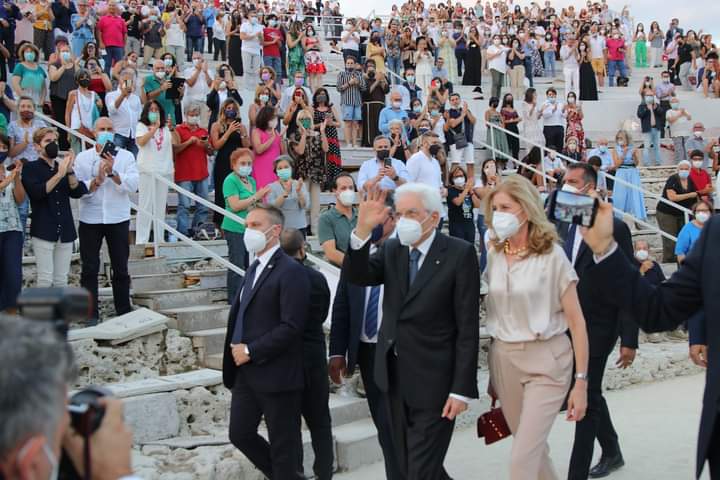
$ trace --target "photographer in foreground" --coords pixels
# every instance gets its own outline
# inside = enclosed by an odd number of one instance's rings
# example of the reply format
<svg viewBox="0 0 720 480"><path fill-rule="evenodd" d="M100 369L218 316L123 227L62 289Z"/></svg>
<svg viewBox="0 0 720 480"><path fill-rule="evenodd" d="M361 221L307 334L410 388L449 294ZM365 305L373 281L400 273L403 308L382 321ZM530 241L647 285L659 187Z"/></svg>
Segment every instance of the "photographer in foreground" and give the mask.
<svg viewBox="0 0 720 480"><path fill-rule="evenodd" d="M0 423L2 427L0 438L0 478L6 480L41 480L57 478L62 445L82 477L84 441L71 427L67 406L68 386L74 375L74 362L71 348L53 328L52 323L5 316L0 318ZM140 480L132 474L130 457L132 434L123 423L122 401L103 397L100 401L106 410L98 430L90 437L91 463L91 479L96 480Z"/></svg>
<svg viewBox="0 0 720 480"><path fill-rule="evenodd" d="M705 327L708 349L706 386L698 440L696 476L700 476L707 460L709 464L711 478L720 478L720 383L720 323L714 321L720 313L720 298L715 287L718 283L720 268L720 251L715 247L720 239L720 219L712 218L707 222L694 246L685 258L682 264L669 280L656 287L650 284L618 247L613 237L613 209L611 204L601 202L594 225L583 232L584 240L593 252L596 265L589 269L587 275L607 299L618 306L633 312L635 320L645 332L671 331L699 311L704 311L708 320ZM618 290L617 285L624 286Z"/></svg>

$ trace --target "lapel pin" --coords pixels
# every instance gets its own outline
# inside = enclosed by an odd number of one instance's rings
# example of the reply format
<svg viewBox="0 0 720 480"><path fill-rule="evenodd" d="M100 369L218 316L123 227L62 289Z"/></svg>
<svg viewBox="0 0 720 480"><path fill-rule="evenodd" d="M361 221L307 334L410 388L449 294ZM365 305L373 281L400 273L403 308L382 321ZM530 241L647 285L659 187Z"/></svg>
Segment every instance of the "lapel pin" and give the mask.
<svg viewBox="0 0 720 480"><path fill-rule="evenodd" d="M440 263L440 261L438 260L436 260L436 265L439 265Z"/></svg>

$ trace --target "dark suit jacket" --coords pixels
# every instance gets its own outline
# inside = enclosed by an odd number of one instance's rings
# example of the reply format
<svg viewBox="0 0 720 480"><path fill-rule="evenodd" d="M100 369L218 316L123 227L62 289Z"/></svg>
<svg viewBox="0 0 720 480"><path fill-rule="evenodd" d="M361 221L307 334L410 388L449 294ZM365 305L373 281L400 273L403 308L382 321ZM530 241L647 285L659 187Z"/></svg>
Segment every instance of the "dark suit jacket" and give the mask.
<svg viewBox="0 0 720 480"><path fill-rule="evenodd" d="M208 126L208 132L214 122L217 120L221 103L219 100L219 95L217 91L213 89L208 94L206 98L206 105L210 110L210 114ZM227 98L231 98L238 102L241 107L243 102L238 90L232 90L228 89L228 93ZM240 111L236 120L241 121L240 116Z"/></svg>
<svg viewBox="0 0 720 480"><path fill-rule="evenodd" d="M251 358L250 362L239 367L235 366L230 346L240 305L241 292L245 286L243 279L230 311L223 360L223 384L231 389L237 380L245 381L252 390L269 393L302 389L304 384L303 363L303 334L309 309L310 282L303 266L278 248L255 282L250 298L245 305L243 337L243 343L247 344Z"/></svg>
<svg viewBox="0 0 720 480"><path fill-rule="evenodd" d="M621 252L616 252L606 259L588 269L588 276L598 287L602 294L619 307L632 309L635 319L645 331L652 332L672 330L698 312L704 310L708 320L705 326L708 348L708 363L703 411L701 418L697 456L697 476L700 476L708 451L718 413L720 398L720 322L716 321L720 313L720 251L717 247L720 242L720 218L714 217L707 222L700 236L679 269L665 282L658 286L651 285L625 257Z"/></svg>
<svg viewBox="0 0 720 480"><path fill-rule="evenodd" d="M360 285L384 285L383 318L378 337L375 364L375 380L381 391L388 392L389 386L388 355L395 355L400 375L395 386L407 404L415 408L441 410L450 392L476 399L478 394L476 378L479 336L479 267L475 249L467 242L437 233L425 259L412 285L409 285L409 248L401 245L397 239L388 239L374 255L369 255L369 242L360 250L349 250L345 257L343 269L348 281Z"/></svg>
<svg viewBox="0 0 720 480"><path fill-rule="evenodd" d="M323 326L328 314L330 303L330 291L326 280L323 274L311 267L298 262L303 267L308 278L310 287L309 300L309 308L308 315L303 336L303 342L306 361L309 355L315 360L322 362L326 362L325 336Z"/></svg>
<svg viewBox="0 0 720 480"><path fill-rule="evenodd" d="M577 289L580 303L587 326L590 352L591 356L608 354L614 347L615 343L620 335L622 346L636 349L638 345L638 326L633 320L632 310L622 309L608 300L604 295L598 293L597 285L585 275L589 268L594 265L593 255L586 243L582 241L579 248L574 267L579 278ZM634 261L633 245L629 228L623 221L614 218L614 237L621 250L629 260ZM558 231L562 239L566 238L569 224L558 224Z"/></svg>
<svg viewBox="0 0 720 480"><path fill-rule="evenodd" d="M366 287L352 284L347 281L347 274L342 274L339 281L333 305L330 338L329 355L346 357L347 371L352 373L357 363L357 355L363 322L366 292Z"/></svg>
<svg viewBox="0 0 720 480"><path fill-rule="evenodd" d="M644 102L638 106L637 115L641 122L641 129L643 133L647 133L651 131L651 110ZM655 128L661 132L664 130L666 119L665 120L666 109L657 102L657 106L654 110L655 114Z"/></svg>

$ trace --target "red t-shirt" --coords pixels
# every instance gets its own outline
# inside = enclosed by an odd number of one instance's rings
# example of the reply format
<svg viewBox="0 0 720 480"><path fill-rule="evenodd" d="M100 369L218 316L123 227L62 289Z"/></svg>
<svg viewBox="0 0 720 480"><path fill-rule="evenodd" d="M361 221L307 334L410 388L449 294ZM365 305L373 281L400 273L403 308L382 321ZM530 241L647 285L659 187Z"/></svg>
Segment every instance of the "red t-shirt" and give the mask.
<svg viewBox="0 0 720 480"><path fill-rule="evenodd" d="M608 60L613 61L620 61L624 60L625 56L624 50L620 52L620 49L625 47L625 41L621 38L616 39L610 38L605 42L608 50Z"/></svg>
<svg viewBox="0 0 720 480"><path fill-rule="evenodd" d="M282 39L282 34L281 30L277 28L265 27L263 31L264 42L268 42L273 40L274 36L278 38ZM269 45L263 45L263 55L273 57L280 57L279 43Z"/></svg>
<svg viewBox="0 0 720 480"><path fill-rule="evenodd" d="M704 189L707 185L711 183L711 178L707 171L703 169L699 169L691 168L689 175L698 191Z"/></svg>
<svg viewBox="0 0 720 480"><path fill-rule="evenodd" d="M204 147L198 144L193 144L184 149L182 152L175 154L175 182L188 181L198 181L209 177L207 161L207 154ZM185 123L177 125L176 130L181 142L185 142L192 137L196 137L200 138L209 136L207 130L199 127L192 129Z"/></svg>

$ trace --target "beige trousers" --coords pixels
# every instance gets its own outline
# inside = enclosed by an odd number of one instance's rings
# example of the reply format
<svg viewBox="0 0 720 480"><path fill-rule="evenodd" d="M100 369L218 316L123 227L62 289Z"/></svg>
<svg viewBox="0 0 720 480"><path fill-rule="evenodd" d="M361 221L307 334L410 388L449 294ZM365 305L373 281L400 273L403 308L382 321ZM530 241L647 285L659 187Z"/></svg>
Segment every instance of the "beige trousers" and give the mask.
<svg viewBox="0 0 720 480"><path fill-rule="evenodd" d="M512 90L513 96L517 99L524 90L525 67L522 65L516 65L511 69L509 74L510 80L510 86Z"/></svg>
<svg viewBox="0 0 720 480"><path fill-rule="evenodd" d="M553 424L568 392L572 377L573 352L569 338L563 334L546 341L511 343L493 340L489 355L490 378L513 436L510 464L510 480L555 480L560 479L549 456L549 447L547 440Z"/></svg>

